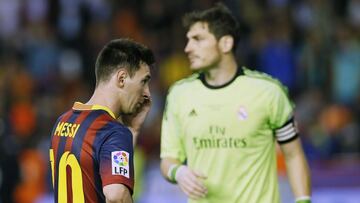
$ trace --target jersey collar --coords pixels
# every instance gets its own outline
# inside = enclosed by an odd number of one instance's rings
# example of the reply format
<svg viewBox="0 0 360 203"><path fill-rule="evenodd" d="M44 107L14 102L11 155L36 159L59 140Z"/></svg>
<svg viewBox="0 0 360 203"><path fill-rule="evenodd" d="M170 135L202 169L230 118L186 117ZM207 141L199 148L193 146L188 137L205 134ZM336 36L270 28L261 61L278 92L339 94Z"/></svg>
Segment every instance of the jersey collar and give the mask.
<svg viewBox="0 0 360 203"><path fill-rule="evenodd" d="M84 104L80 102L75 102L72 108L72 109L77 110L102 110L106 111L109 115L115 119L116 119L115 115L108 107L100 105L90 105Z"/></svg>
<svg viewBox="0 0 360 203"><path fill-rule="evenodd" d="M229 85L239 76L244 74L243 71L243 69L238 67L236 73L231 80L226 83L222 85L217 86L211 85L208 83L207 82L205 78L205 74L202 72L200 73L198 77L204 85L205 86L210 89L218 89L223 88Z"/></svg>

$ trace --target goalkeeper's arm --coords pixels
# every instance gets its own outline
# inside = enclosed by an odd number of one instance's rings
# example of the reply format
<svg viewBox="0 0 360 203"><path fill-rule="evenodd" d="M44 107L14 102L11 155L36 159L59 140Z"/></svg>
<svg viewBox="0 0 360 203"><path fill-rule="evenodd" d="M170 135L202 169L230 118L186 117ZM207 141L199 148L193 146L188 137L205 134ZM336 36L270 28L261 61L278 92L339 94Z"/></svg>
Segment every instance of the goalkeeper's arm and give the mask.
<svg viewBox="0 0 360 203"><path fill-rule="evenodd" d="M302 148L301 143L299 138L298 138L286 143L280 144L280 146L285 158L286 165L288 177L294 194L296 203L310 203L311 201L310 196L311 198L311 188L309 168Z"/></svg>

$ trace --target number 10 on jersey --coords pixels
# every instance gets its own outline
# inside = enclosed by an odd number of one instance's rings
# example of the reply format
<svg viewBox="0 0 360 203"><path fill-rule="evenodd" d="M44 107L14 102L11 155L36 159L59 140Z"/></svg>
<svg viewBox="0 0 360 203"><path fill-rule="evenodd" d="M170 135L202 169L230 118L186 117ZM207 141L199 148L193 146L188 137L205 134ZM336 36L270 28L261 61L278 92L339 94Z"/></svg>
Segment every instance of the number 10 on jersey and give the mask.
<svg viewBox="0 0 360 203"><path fill-rule="evenodd" d="M61 155L58 167L58 172L57 176L58 182L58 203L67 202L68 198L68 191L72 190L72 202L81 203L85 203L84 198L83 185L81 169L79 163L74 154L71 154L68 150ZM53 188L55 188L54 175L54 153L52 148L49 152L51 167ZM67 188L67 174L67 167L70 167L71 179L71 188Z"/></svg>

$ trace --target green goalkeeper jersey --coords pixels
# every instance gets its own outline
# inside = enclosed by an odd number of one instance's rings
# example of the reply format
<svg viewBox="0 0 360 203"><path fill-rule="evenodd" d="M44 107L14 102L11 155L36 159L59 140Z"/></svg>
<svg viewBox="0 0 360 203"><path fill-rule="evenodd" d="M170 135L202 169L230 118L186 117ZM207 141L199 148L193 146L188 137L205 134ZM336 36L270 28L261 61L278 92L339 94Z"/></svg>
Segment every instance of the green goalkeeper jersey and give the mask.
<svg viewBox="0 0 360 203"><path fill-rule="evenodd" d="M213 87L207 84L203 74L195 74L174 84L171 88L168 95L163 119L161 137L161 158L176 158L195 171L200 171L208 177L204 182L208 190L207 197L197 200L189 200L189 202L198 203L280 203L279 197L276 168L275 139L280 143L284 143L296 138L297 132L292 118L293 112L293 105L289 100L285 89L278 81L265 74L243 68L239 68L235 77L228 83L219 87Z"/></svg>

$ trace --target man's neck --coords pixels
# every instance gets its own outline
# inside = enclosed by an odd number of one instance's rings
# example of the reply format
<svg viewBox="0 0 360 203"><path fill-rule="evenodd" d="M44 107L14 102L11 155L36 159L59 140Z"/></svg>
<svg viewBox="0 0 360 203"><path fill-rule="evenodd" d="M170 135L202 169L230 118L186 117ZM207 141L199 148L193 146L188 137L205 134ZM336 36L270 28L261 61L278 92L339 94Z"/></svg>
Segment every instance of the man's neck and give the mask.
<svg viewBox="0 0 360 203"><path fill-rule="evenodd" d="M118 117L120 112L119 111L118 105L119 105L115 99L111 96L108 95L111 94L111 93L108 88L105 87L107 86L102 86L96 88L92 96L88 102L85 103L88 105L99 105L104 106L111 110L114 114L116 118Z"/></svg>
<svg viewBox="0 0 360 203"><path fill-rule="evenodd" d="M236 61L232 58L227 60L222 60L217 66L212 68L207 71L205 71L205 79L208 84L212 86L220 86L224 84L225 84L233 79L237 71L237 65Z"/></svg>

